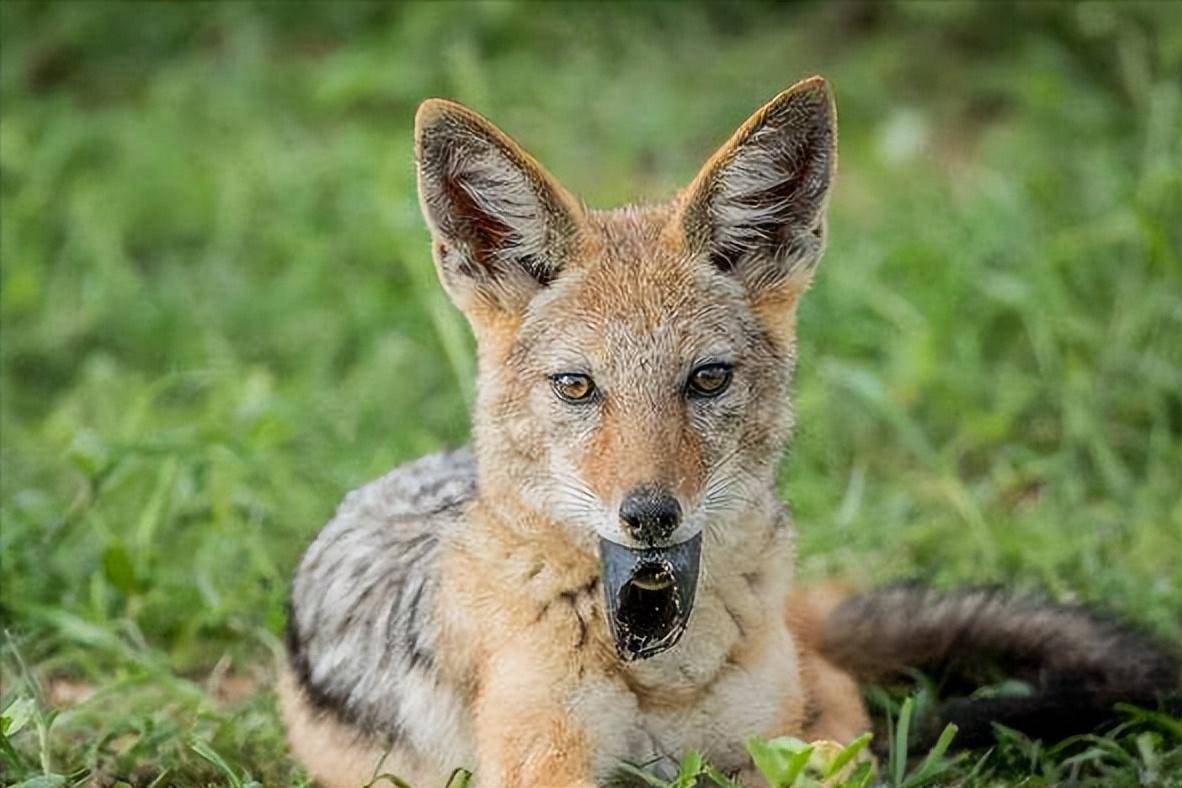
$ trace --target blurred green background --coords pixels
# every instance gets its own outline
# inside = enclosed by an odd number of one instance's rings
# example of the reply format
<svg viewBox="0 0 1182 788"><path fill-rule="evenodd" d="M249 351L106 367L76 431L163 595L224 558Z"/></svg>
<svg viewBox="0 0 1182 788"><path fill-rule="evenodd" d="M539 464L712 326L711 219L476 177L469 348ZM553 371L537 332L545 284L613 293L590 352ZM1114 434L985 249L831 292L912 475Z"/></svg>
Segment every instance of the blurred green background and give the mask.
<svg viewBox="0 0 1182 788"><path fill-rule="evenodd" d="M1056 598L1097 602L1175 640L1182 627L1182 14L1178 3L508 4L6 4L0 5L0 308L3 677L0 776L11 783L47 771L51 782L205 784L251 778L275 785L304 779L287 758L269 689L294 561L346 491L418 454L466 441L473 366L470 333L437 287L414 191L410 129L415 105L426 96L451 96L491 116L594 208L669 196L757 105L797 79L820 72L835 86L841 126L841 171L830 214L831 246L800 317L799 428L781 478L799 523L801 576L869 583L914 576L944 585L977 580L1043 589ZM1132 780L1182 766L1182 735L1163 724L1132 743L1119 738L1076 761L1013 742L986 757L974 780L1032 771L1044 779Z"/></svg>

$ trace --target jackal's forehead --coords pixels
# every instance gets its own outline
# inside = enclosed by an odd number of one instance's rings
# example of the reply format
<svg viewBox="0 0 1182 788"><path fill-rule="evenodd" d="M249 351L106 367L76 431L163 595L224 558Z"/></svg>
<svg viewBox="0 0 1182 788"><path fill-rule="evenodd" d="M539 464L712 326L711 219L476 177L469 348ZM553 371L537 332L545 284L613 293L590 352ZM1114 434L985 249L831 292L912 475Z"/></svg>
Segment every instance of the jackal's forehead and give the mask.
<svg viewBox="0 0 1182 788"><path fill-rule="evenodd" d="M684 364L714 360L731 360L760 335L759 328L748 306L741 285L709 263L686 254L677 242L661 235L660 216L643 216L601 221L590 252L534 300L524 318L519 335L520 347L540 363L573 369L588 365L601 372L641 367L651 374L679 370Z"/></svg>
<svg viewBox="0 0 1182 788"><path fill-rule="evenodd" d="M654 270L654 261L637 260L629 266L605 259L573 273L535 301L523 322L519 337L522 348L541 363L578 370L606 372L641 367L653 375L689 364L715 360L732 360L750 341L757 328L739 290L724 277L684 260L666 270Z"/></svg>

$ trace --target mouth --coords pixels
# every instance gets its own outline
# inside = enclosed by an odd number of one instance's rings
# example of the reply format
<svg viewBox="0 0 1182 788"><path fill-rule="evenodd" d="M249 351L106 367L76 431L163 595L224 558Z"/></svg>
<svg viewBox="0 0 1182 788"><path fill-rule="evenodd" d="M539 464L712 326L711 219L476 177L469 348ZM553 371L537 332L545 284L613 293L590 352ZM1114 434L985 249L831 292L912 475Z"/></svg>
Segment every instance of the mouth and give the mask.
<svg viewBox="0 0 1182 788"><path fill-rule="evenodd" d="M683 542L666 547L632 548L601 538L600 543L601 574L606 600L606 613L619 655L626 661L650 658L674 646L685 631L694 602L700 562L701 532Z"/></svg>

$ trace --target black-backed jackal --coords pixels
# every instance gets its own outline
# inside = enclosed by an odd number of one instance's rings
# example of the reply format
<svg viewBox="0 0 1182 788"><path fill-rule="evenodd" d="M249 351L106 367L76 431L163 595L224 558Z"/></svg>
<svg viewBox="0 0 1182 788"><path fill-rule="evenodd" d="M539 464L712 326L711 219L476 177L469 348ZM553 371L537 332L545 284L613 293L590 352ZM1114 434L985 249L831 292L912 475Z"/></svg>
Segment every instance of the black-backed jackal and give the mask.
<svg viewBox="0 0 1182 788"><path fill-rule="evenodd" d="M328 785L359 785L381 768L419 786L440 786L454 766L473 768L481 786L591 786L609 777L622 760L642 764L697 748L719 768L753 781L743 743L751 735L849 740L869 726L856 679L945 663L955 653L1003 658L1024 669L1037 686L1031 698L974 701L945 707L969 742L988 735L990 718L1018 727L1091 724L1117 700L1147 703L1178 686L1178 663L1151 640L1074 608L1042 605L980 590L942 596L905 586L849 598L792 591L793 530L772 482L792 421L788 398L795 354L794 313L823 253L826 203L836 166L835 109L827 83L813 77L776 96L738 129L683 191L665 205L589 211L509 138L480 116L458 104L432 99L419 107L415 132L420 197L441 282L473 326L480 355L473 449L419 459L352 493L304 556L294 583L282 700L292 748L314 778Z"/></svg>

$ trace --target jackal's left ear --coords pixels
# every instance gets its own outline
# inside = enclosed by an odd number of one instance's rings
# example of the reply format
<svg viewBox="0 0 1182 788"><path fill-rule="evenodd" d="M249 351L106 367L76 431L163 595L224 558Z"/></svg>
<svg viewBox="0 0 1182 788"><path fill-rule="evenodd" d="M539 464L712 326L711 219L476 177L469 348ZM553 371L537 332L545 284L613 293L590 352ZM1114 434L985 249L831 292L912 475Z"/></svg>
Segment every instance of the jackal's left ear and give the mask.
<svg viewBox="0 0 1182 788"><path fill-rule="evenodd" d="M807 285L824 248L826 202L836 166L836 119L831 93L825 80L815 76L788 89L763 106L714 154L684 194L680 220L689 248L706 254L716 266L741 278L753 299L771 295L794 299Z"/></svg>
<svg viewBox="0 0 1182 788"><path fill-rule="evenodd" d="M452 102L433 98L420 105L415 121L415 150L421 208L433 235L435 260L443 285L460 308L469 313L482 306L519 312L538 290L556 277L578 240L582 211L576 200L510 138L477 113Z"/></svg>

